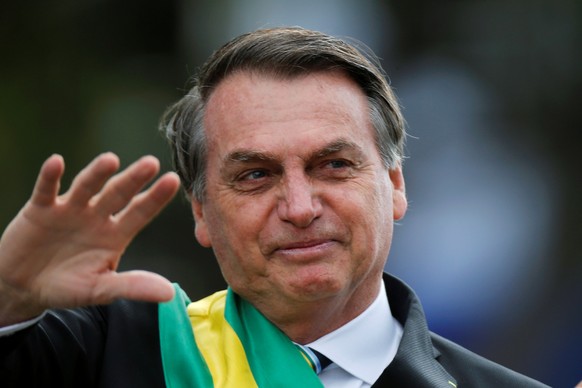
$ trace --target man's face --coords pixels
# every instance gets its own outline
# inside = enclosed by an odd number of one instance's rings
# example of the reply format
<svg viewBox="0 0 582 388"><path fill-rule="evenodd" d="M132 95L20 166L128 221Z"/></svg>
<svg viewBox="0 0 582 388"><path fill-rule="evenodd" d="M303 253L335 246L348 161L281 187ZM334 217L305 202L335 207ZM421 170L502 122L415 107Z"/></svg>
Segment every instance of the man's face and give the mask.
<svg viewBox="0 0 582 388"><path fill-rule="evenodd" d="M389 171L385 168L375 145L374 131L370 122L366 97L355 83L339 72L322 72L287 80L243 72L231 75L221 82L211 96L207 106L205 121L208 150L206 199L201 203L193 201L197 238L202 245L213 248L224 277L233 290L247 299L268 316L292 307L311 306L334 301L338 307L362 311L377 294L383 269L391 242L393 220L402 217L406 209L403 180L400 168Z"/></svg>

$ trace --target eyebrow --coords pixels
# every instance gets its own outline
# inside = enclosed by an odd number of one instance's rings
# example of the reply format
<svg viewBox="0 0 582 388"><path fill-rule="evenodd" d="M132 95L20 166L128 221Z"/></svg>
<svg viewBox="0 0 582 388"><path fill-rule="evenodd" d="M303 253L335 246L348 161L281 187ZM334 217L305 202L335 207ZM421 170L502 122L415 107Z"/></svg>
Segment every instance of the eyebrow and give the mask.
<svg viewBox="0 0 582 388"><path fill-rule="evenodd" d="M341 138L328 144L319 150L313 153L313 155L308 159L315 159L325 157L332 154L345 150L354 150L361 154L361 147L351 141Z"/></svg>
<svg viewBox="0 0 582 388"><path fill-rule="evenodd" d="M227 155L224 159L227 162L242 162L244 163L258 161L273 161L277 160L274 154L270 153L251 150L235 150Z"/></svg>
<svg viewBox="0 0 582 388"><path fill-rule="evenodd" d="M267 162L278 162L279 158L273 153L246 149L239 149L227 154L224 160L228 165L229 162L240 163ZM346 139L340 138L329 143L314 152L305 159L308 161L315 160L345 150L353 150L360 154L362 153L361 147L355 143Z"/></svg>

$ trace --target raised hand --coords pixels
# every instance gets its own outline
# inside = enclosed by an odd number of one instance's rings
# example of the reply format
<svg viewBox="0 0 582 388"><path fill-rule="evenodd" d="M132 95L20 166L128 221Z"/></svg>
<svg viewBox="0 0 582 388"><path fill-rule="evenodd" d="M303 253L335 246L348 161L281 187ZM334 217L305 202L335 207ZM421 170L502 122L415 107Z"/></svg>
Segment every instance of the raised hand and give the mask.
<svg viewBox="0 0 582 388"><path fill-rule="evenodd" d="M159 170L159 162L152 156L143 157L123 171L113 176L119 167L119 160L113 153L106 153L96 158L77 175L66 194L59 195L60 181L64 171L64 160L58 155L52 155L42 166L31 198L6 229L0 240L0 327L34 317L46 309L108 303L117 298L125 298L150 301L164 301L173 298L173 288L169 281L159 275L143 271L116 272L122 254L137 233L158 214L161 209L172 199L179 187L179 179L173 172L163 175L145 191L141 189L156 176Z"/></svg>

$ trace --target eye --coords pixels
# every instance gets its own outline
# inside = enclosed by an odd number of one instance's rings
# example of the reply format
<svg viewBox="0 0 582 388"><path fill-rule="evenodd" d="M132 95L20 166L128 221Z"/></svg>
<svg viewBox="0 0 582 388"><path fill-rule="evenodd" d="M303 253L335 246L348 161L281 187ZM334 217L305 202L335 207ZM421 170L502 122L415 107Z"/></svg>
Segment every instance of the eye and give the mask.
<svg viewBox="0 0 582 388"><path fill-rule="evenodd" d="M354 163L349 160L343 159L330 159L322 162L319 167L314 169L313 173L323 179L342 180L352 177L354 173Z"/></svg>
<svg viewBox="0 0 582 388"><path fill-rule="evenodd" d="M267 176L267 172L263 170L252 170L241 175L239 179L239 180L244 181L250 181L259 179L263 178Z"/></svg>
<svg viewBox="0 0 582 388"><path fill-rule="evenodd" d="M333 169L338 169L346 167L348 167L348 163L346 161L342 160L333 160L328 162L328 166Z"/></svg>
<svg viewBox="0 0 582 388"><path fill-rule="evenodd" d="M231 186L233 189L242 193L246 193L253 194L263 192L273 185L274 178L273 171L266 169L248 169L237 175L231 182Z"/></svg>

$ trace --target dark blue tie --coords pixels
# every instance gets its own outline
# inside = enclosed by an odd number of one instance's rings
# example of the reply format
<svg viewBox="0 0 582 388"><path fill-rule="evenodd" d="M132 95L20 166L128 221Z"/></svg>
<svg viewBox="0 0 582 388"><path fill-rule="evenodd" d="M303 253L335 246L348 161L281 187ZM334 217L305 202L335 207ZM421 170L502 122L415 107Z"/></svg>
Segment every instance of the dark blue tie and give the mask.
<svg viewBox="0 0 582 388"><path fill-rule="evenodd" d="M296 343L297 348L298 348L310 365L316 374L320 374L325 368L332 364L332 361L327 357L316 350L307 346L298 344Z"/></svg>
<svg viewBox="0 0 582 388"><path fill-rule="evenodd" d="M317 374L321 373L325 368L332 364L332 361L327 357L313 348L309 348L313 353L316 357L319 364L319 368L316 371Z"/></svg>

